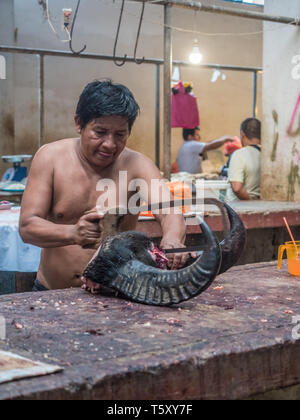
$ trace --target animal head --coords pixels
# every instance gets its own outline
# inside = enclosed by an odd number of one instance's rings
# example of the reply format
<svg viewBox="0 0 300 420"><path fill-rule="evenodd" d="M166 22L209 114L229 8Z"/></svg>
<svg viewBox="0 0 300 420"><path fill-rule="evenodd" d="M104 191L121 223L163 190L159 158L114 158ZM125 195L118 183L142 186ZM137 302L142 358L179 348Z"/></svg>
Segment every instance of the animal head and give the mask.
<svg viewBox="0 0 300 420"><path fill-rule="evenodd" d="M142 233L133 231L130 231L105 239L95 259L88 265L83 274L88 279L94 282L104 284L109 287L109 282L117 275L120 268L125 264L134 259L139 261L149 266L163 269L167 268L167 259L164 254L154 243L148 236Z"/></svg>
<svg viewBox="0 0 300 420"><path fill-rule="evenodd" d="M198 220L206 240L206 246L202 254L193 264L179 271L170 271L165 269L167 260L162 252L156 247L151 239L142 233L132 231L119 234L105 239L96 257L86 268L83 274L85 278L120 292L127 298L141 303L154 305L167 306L190 299L200 294L209 287L217 275L226 271L237 262L244 248L246 237L244 225L238 215L226 204L222 204L221 209L223 217L227 216L230 222L230 228L224 240L219 244L214 234L203 220Z"/></svg>

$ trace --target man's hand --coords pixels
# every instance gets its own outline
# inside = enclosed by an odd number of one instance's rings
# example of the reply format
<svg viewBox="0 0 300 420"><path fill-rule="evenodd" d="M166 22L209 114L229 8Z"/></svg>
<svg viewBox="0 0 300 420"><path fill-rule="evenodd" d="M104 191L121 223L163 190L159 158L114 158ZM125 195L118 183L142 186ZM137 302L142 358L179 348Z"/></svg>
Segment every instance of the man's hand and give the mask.
<svg viewBox="0 0 300 420"><path fill-rule="evenodd" d="M197 253L181 253L179 254L167 254L167 257L169 261L168 265L171 270L178 270L184 267L190 255L193 258L197 258ZM160 247L163 249L182 248L186 248L186 246L179 241L175 239L173 239L163 238Z"/></svg>
<svg viewBox="0 0 300 420"><path fill-rule="evenodd" d="M105 215L100 214L95 210L94 210L82 216L74 227L74 237L75 243L83 248L92 248L99 244L101 240L101 234L103 230L103 225L102 227L101 221Z"/></svg>
<svg viewBox="0 0 300 420"><path fill-rule="evenodd" d="M228 142L232 143L237 141L237 138L233 136L228 136L230 135L222 137L222 139L224 142Z"/></svg>

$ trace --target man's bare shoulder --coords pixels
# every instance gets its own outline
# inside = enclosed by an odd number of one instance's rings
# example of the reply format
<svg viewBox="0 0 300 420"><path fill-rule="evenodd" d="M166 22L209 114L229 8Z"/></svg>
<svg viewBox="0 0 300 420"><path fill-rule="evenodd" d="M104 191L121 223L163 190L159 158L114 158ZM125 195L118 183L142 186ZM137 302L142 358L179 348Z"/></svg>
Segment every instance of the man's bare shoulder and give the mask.
<svg viewBox="0 0 300 420"><path fill-rule="evenodd" d="M131 161L137 163L147 163L155 166L153 161L148 157L141 153L128 148L127 147L124 151L124 158L129 161Z"/></svg>
<svg viewBox="0 0 300 420"><path fill-rule="evenodd" d="M78 140L79 139L72 138L69 139L65 139L56 141L49 143L46 144L41 147L38 152L46 153L56 153L59 151L64 151L70 149L74 149Z"/></svg>
<svg viewBox="0 0 300 420"><path fill-rule="evenodd" d="M43 162L53 163L58 160L60 156L66 156L66 153L70 153L73 150L75 150L76 143L76 139L65 139L57 141L50 143L48 143L42 146L37 152L34 157L34 163ZM52 158L56 158L55 160Z"/></svg>
<svg viewBox="0 0 300 420"><path fill-rule="evenodd" d="M137 178L142 178L147 174L151 177L160 177L160 173L153 160L141 153L127 148L124 151L124 161L126 166L133 176Z"/></svg>

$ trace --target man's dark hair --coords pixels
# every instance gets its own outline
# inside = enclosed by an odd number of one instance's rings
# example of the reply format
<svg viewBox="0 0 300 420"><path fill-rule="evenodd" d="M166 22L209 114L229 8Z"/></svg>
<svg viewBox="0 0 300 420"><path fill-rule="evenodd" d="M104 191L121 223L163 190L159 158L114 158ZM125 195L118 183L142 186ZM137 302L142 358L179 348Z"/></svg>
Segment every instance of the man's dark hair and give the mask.
<svg viewBox="0 0 300 420"><path fill-rule="evenodd" d="M182 134L183 135L183 139L186 141L188 140L188 136L191 135L191 136L195 136L196 129L197 130L199 130L199 127L196 127L192 129L185 129L184 127Z"/></svg>
<svg viewBox="0 0 300 420"><path fill-rule="evenodd" d="M254 118L247 118L241 125L241 131L243 131L248 139L251 139L249 140L256 138L260 140L261 140L261 123L258 119Z"/></svg>
<svg viewBox="0 0 300 420"><path fill-rule="evenodd" d="M127 118L130 133L139 112L139 106L130 90L122 84L115 84L110 80L101 81L97 80L87 85L80 96L76 111L76 115L79 119L81 129L85 128L87 124L97 118L104 116L121 116Z"/></svg>

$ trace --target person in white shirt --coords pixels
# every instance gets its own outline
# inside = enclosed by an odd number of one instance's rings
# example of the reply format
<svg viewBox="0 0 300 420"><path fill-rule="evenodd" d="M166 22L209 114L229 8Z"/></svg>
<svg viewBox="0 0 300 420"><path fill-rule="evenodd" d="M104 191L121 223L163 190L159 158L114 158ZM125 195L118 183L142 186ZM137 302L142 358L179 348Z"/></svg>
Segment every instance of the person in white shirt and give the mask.
<svg viewBox="0 0 300 420"><path fill-rule="evenodd" d="M235 138L231 136L225 136L207 143L205 142L201 142L200 130L198 126L193 129L183 129L183 134L184 142L179 150L177 159L178 167L178 172L187 172L193 174L202 173L202 158L204 154L208 151L217 149L223 146L227 142L234 142Z"/></svg>
<svg viewBox="0 0 300 420"><path fill-rule="evenodd" d="M256 200L260 199L261 164L261 122L255 118L247 118L241 125L241 140L243 145L242 149L235 151L231 159L229 167L228 179L232 188L227 191L227 201L250 200Z"/></svg>

